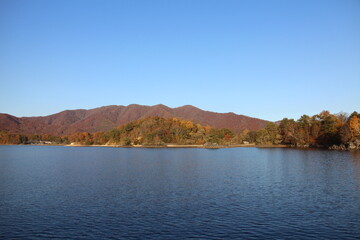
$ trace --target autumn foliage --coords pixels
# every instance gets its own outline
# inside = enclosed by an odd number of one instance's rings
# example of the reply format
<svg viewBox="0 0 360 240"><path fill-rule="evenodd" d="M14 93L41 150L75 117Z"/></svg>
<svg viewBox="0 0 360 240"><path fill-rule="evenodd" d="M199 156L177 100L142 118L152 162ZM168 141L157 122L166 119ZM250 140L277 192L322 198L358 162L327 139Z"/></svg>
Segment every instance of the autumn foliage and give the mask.
<svg viewBox="0 0 360 240"><path fill-rule="evenodd" d="M334 145L348 144L352 142L356 142L360 140L360 115L356 111L349 116L345 114L340 114L334 115L327 111L324 111L311 117L304 115L297 120L285 118L280 121L278 125L274 125L274 123L269 123L265 128L253 133L253 141L259 144L283 144L300 147L328 147Z"/></svg>
<svg viewBox="0 0 360 240"><path fill-rule="evenodd" d="M217 129L193 123L193 122L176 118L167 119L158 117L148 117L143 119L128 123L110 131L106 132L99 132L94 134L82 133L71 135L68 138L70 142L75 142L83 144L92 144L101 145L105 144L116 145L149 145L178 144L202 144L209 142L225 144L230 142L234 135L229 129Z"/></svg>
<svg viewBox="0 0 360 240"><path fill-rule="evenodd" d="M144 146L149 145L155 145L159 146L169 144L195 145L210 144L219 144L223 145L249 143L278 145L276 144L282 144L299 147L323 147L360 142L360 114L354 112L349 116L345 114L338 114L334 115L327 111L324 111L311 117L306 115L302 116L297 120L285 118L279 122L275 123L269 122L266 127L257 131L252 131L244 130L240 133L236 134L227 128L215 128L194 123L190 121L177 118L148 117L122 125L110 131L93 133L85 132L80 132L72 134L68 136L53 136L45 134L39 135L32 135L12 134L4 131L0 131L0 144L42 144L46 143L59 144L68 144L72 143L82 145L118 145L127 146L140 145Z"/></svg>
<svg viewBox="0 0 360 240"><path fill-rule="evenodd" d="M184 145L212 143L221 144L229 144L234 142L236 138L234 133L228 129L224 128L218 129L193 123L193 122L176 118L147 117L142 119L125 124L110 131L104 132L97 132L92 134L87 132L80 132L72 134L68 136L51 136L46 134L40 135L29 135L11 134L4 132L0 132L0 144L25 144L29 143L36 144L43 144L49 142L55 144L67 144L71 143L83 145L121 145L125 146L136 145L153 145L176 144L186 144Z"/></svg>

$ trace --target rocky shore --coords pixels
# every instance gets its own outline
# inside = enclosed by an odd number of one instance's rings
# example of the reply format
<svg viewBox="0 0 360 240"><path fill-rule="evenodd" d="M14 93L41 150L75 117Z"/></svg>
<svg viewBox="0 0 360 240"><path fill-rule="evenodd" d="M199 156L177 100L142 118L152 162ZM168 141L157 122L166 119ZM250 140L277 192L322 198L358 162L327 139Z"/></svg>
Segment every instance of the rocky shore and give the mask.
<svg viewBox="0 0 360 240"><path fill-rule="evenodd" d="M346 151L353 150L360 150L360 144L359 142L356 142L352 143L338 145L334 145L328 148L331 150L342 150Z"/></svg>

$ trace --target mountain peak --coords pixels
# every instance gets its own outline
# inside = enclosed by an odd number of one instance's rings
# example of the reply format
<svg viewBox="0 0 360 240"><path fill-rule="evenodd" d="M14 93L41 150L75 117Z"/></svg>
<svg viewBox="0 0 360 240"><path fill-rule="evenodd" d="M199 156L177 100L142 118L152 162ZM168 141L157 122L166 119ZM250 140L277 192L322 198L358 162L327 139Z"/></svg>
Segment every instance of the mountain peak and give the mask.
<svg viewBox="0 0 360 240"><path fill-rule="evenodd" d="M158 104L156 105L151 106L153 107L166 108L170 108L167 106L162 104Z"/></svg>
<svg viewBox="0 0 360 240"><path fill-rule="evenodd" d="M191 105L187 104L189 105L184 105L178 108L197 108L195 107L192 105Z"/></svg>

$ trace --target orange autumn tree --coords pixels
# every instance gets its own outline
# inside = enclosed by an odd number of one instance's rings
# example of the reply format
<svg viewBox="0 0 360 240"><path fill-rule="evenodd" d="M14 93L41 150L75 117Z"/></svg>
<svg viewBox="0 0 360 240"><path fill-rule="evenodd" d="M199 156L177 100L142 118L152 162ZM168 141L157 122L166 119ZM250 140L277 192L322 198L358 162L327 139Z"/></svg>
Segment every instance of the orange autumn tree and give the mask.
<svg viewBox="0 0 360 240"><path fill-rule="evenodd" d="M356 113L358 112L354 112L351 116L349 120L349 125L352 135L352 137L353 139L359 137L360 133L360 121L359 114Z"/></svg>

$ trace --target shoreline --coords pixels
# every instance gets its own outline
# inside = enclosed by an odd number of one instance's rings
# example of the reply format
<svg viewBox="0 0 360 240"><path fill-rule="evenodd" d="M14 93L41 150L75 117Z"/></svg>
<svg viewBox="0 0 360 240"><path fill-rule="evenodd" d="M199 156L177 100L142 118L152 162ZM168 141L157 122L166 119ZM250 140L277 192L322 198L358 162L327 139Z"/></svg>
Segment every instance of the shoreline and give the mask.
<svg viewBox="0 0 360 240"><path fill-rule="evenodd" d="M103 147L124 148L194 148L215 149L229 148L248 147L258 147L254 144L244 144L224 145L215 145L211 146L197 145L174 144L160 145L133 145L129 146L117 145L86 145L74 144L71 144L67 145L61 145L59 146L76 147Z"/></svg>
<svg viewBox="0 0 360 240"><path fill-rule="evenodd" d="M92 145L70 144L0 144L0 146L14 146L18 145L29 146L55 146L76 147L99 147L120 148L194 148L213 149L234 148L250 147L263 148L292 148L292 147L285 145L265 145L247 144L243 144L221 145L212 145L208 146L200 145L194 145L178 144L156 145L132 145L128 146L120 145L113 144L113 145Z"/></svg>
<svg viewBox="0 0 360 240"><path fill-rule="evenodd" d="M360 149L330 149L326 147L296 147L288 145L281 145L283 144L275 145L267 145L245 144L221 145L213 145L209 146L199 145L190 145L178 144L156 145L133 145L129 146L119 145L92 145L70 144L0 144L0 146L15 146L19 145L28 146L52 146L75 147L96 147L119 148L188 148L209 149L213 149L236 148L258 148L262 149L277 148L283 148L303 150L315 150L350 151L357 151Z"/></svg>

